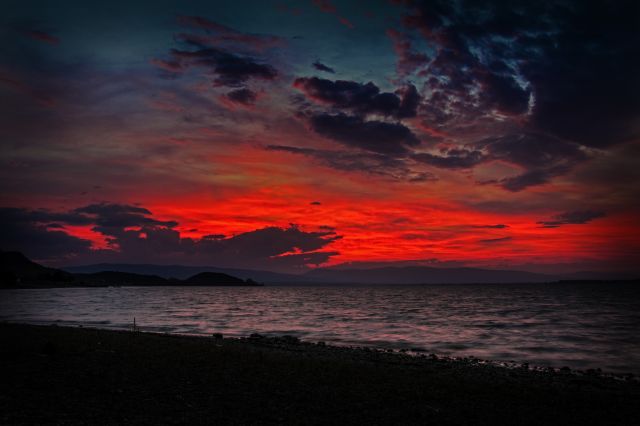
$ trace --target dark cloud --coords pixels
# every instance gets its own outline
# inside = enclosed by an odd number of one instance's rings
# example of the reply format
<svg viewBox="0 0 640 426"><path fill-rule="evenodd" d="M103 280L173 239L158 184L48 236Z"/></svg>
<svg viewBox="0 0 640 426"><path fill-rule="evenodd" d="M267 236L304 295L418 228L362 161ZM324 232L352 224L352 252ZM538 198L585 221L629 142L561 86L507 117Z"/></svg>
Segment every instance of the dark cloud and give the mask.
<svg viewBox="0 0 640 426"><path fill-rule="evenodd" d="M315 69L321 71L329 73L335 73L335 70L332 68L318 61L315 61L312 65Z"/></svg>
<svg viewBox="0 0 640 426"><path fill-rule="evenodd" d="M513 192L518 192L530 187L544 184L549 182L554 177L562 174L567 170L563 168L558 169L532 170L513 177L504 178L491 183L496 183L506 190Z"/></svg>
<svg viewBox="0 0 640 426"><path fill-rule="evenodd" d="M199 239L183 238L175 228L178 222L156 220L149 210L139 206L102 203L90 205L65 212L11 208L0 208L0 247L4 250L18 250L35 259L61 263L93 263L109 261L146 262L182 262L186 264L206 264L214 266L227 266L287 270L304 269L307 265L324 263L338 252L323 250L326 246L340 238L332 229L318 232L306 232L294 224L286 228L268 227L238 234L230 237L220 234L211 234ZM107 239L108 249L96 249L91 247L91 242L71 235L57 227L52 228L49 223L54 218L59 225L87 225Z"/></svg>
<svg viewBox="0 0 640 426"><path fill-rule="evenodd" d="M486 156L481 151L475 150L470 151L463 149L450 149L444 152L445 155L435 155L428 153L418 153L411 156L417 161L437 167L448 169L471 168L486 160Z"/></svg>
<svg viewBox="0 0 640 426"><path fill-rule="evenodd" d="M394 180L401 180L411 182L422 182L438 180L434 175L428 172L418 170L414 170L408 165L406 160L397 158L387 155L372 153L322 150L276 145L270 145L265 148L269 150L287 152L294 154L303 155L314 159L322 164L335 169L350 172L360 172L390 178Z"/></svg>
<svg viewBox="0 0 640 426"><path fill-rule="evenodd" d="M416 147L420 142L409 128L399 123L390 123L379 121L366 121L360 118L343 114L332 115L328 114L318 114L310 117L309 122L312 128L316 133L350 147L358 148L368 151L395 156L402 156L408 153L408 147Z"/></svg>
<svg viewBox="0 0 640 426"><path fill-rule="evenodd" d="M509 228L509 226L504 224L496 224L494 225L475 225L471 226L474 228L485 229L504 229Z"/></svg>
<svg viewBox="0 0 640 426"><path fill-rule="evenodd" d="M0 249L5 250L15 250L20 251L33 259L46 260L53 258L60 258L71 259L78 256L90 253L91 243L90 241L72 236L57 227L52 227L50 223L42 223L48 221L45 211L33 211L17 208L0 208ZM59 219L66 216L65 214L53 215ZM74 217L71 213L68 217Z"/></svg>
<svg viewBox="0 0 640 426"><path fill-rule="evenodd" d="M338 15L338 11L335 5L329 0L313 0L313 4L321 11L325 13L333 14L337 16L339 22L343 25L351 29L354 28L353 24L347 19L343 17Z"/></svg>
<svg viewBox="0 0 640 426"><path fill-rule="evenodd" d="M128 242L130 236L138 234L139 230L128 230L128 228L137 227L145 230L144 232L151 233L166 228L167 232L179 224L174 221L160 221L153 218L150 211L142 207L129 205L104 203L88 205L84 207L76 209L68 213L70 215L76 215L77 219L71 218L66 221L58 219L60 221L73 224L74 220L93 225L93 230L111 238L107 241L115 246ZM170 231L175 234L178 231Z"/></svg>
<svg viewBox="0 0 640 426"><path fill-rule="evenodd" d="M219 49L213 48L204 48L195 51L191 51L172 49L170 53L173 59L170 61L156 61L166 69L174 69L181 72L190 67L201 67L206 69L214 76L213 82L214 86L241 87L250 79L274 80L278 74L276 70L271 65L259 62L254 58L247 56L242 56Z"/></svg>
<svg viewBox="0 0 640 426"><path fill-rule="evenodd" d="M210 20L206 18L197 16L178 16L178 23L184 26L205 31L204 35L189 33L181 33L176 35L176 39L195 45L205 47L226 47L240 49L247 49L255 51L260 51L284 45L284 39L270 35L244 33Z"/></svg>
<svg viewBox="0 0 640 426"><path fill-rule="evenodd" d="M337 13L337 9L332 3L330 0L313 0L313 4L317 7L323 12L328 13Z"/></svg>
<svg viewBox="0 0 640 426"><path fill-rule="evenodd" d="M418 162L445 169L469 169L483 163L499 160L515 165L523 170L521 174L483 183L491 183L500 185L505 189L513 192L520 191L532 186L539 185L549 182L552 178L565 174L576 165L587 160L589 156L583 148L578 144L547 135L534 133L514 133L502 136L487 138L460 148L451 148L443 150L438 154L424 152L412 154L412 158Z"/></svg>
<svg viewBox="0 0 640 426"><path fill-rule="evenodd" d="M414 117L420 100L419 94L414 86L410 85L401 90L397 93L381 92L377 86L371 82L363 84L352 81L340 80L333 81L316 77L304 78L297 78L294 82L294 86L303 92L308 98L335 108L350 111L357 114L377 114L394 117L399 119L403 118Z"/></svg>
<svg viewBox="0 0 640 426"><path fill-rule="evenodd" d="M556 228L563 225L574 224L585 224L595 219L604 217L605 213L600 211L588 210L583 210L579 211L564 212L555 216L550 220L536 222L546 228Z"/></svg>
<svg viewBox="0 0 640 426"><path fill-rule="evenodd" d="M312 205L317 206L322 204L322 203L318 201L314 201L309 204Z"/></svg>
<svg viewBox="0 0 640 426"><path fill-rule="evenodd" d="M559 166L569 166L587 159L587 155L580 145L542 134L530 133L519 133L484 139L473 144L476 148L484 148L492 159L501 159L528 168L547 168Z"/></svg>
<svg viewBox="0 0 640 426"><path fill-rule="evenodd" d="M441 125L453 119L468 121L492 111L507 115L525 116L527 124L539 132L591 147L605 147L640 137L637 124L640 113L640 33L637 29L637 18L640 14L640 3L630 0L611 2L590 1L570 2L491 2L434 0L422 2L406 1L408 13L403 21L407 29L417 31L433 49L436 57L419 73L425 80L427 112L432 125ZM397 48L399 65L407 55ZM438 116L437 111L447 111Z"/></svg>
<svg viewBox="0 0 640 426"><path fill-rule="evenodd" d="M396 115L397 118L406 118L415 117L421 100L421 96L419 94L415 86L411 84L409 84L400 89L395 92L401 99L400 105L398 111Z"/></svg>
<svg viewBox="0 0 640 426"><path fill-rule="evenodd" d="M256 93L248 89L244 88L243 89L239 89L231 91L226 94L226 98L235 103L243 104L244 105L249 106L254 104L257 98Z"/></svg>
<svg viewBox="0 0 640 426"><path fill-rule="evenodd" d="M547 135L534 133L518 133L504 136L484 139L472 145L476 148L485 150L485 160L502 160L521 167L526 170L522 174L512 177L505 178L498 181L501 186L510 191L519 191L531 186L544 184L554 177L564 174L577 164L586 161L589 157L580 145Z"/></svg>
<svg viewBox="0 0 640 426"><path fill-rule="evenodd" d="M420 53L415 51L409 38L405 35L394 29L387 30L387 35L392 41L394 49L398 58L398 62L397 69L400 76L405 76L427 65L430 58L424 53Z"/></svg>
<svg viewBox="0 0 640 426"><path fill-rule="evenodd" d="M168 58L161 59L155 58L151 60L153 64L175 76L182 74L193 68L203 69L207 75L211 77L214 86L219 86L241 88L251 79L274 80L278 75L277 70L265 60L260 58L262 52L268 49L282 45L283 40L278 37L266 35L246 34L199 16L179 16L178 22L196 32L180 33L175 35L174 40L180 44L181 48L170 50Z"/></svg>
<svg viewBox="0 0 640 426"><path fill-rule="evenodd" d="M482 239L478 242L485 244L493 244L511 241L514 238L510 237L500 237L498 238Z"/></svg>
<svg viewBox="0 0 640 426"><path fill-rule="evenodd" d="M537 90L533 121L538 127L561 137L579 142L587 146L604 147L640 136L637 120L640 115L640 61L640 36L637 19L640 14L640 2L622 1L604 3L593 1L577 2L572 8L560 9L555 17L558 23L556 33L549 39L543 37L526 40L528 51L536 49L542 53L525 62L522 71Z"/></svg>
<svg viewBox="0 0 640 426"><path fill-rule="evenodd" d="M227 237L223 234L210 234L202 237L203 240L220 240L225 238Z"/></svg>
<svg viewBox="0 0 640 426"><path fill-rule="evenodd" d="M527 88L523 88L516 80L514 76L507 74L499 74L488 71L480 81L485 95L483 99L485 104L490 107L501 113L509 115L516 115L526 113L529 107L530 92Z"/></svg>

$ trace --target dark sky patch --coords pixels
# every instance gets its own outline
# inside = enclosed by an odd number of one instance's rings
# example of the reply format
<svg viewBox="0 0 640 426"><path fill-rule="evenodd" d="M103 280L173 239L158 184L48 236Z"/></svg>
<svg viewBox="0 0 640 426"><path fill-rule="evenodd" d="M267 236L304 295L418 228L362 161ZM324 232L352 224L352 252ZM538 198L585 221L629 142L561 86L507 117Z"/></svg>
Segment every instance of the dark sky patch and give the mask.
<svg viewBox="0 0 640 426"><path fill-rule="evenodd" d="M450 149L443 154L445 155L436 155L428 153L419 153L412 155L415 160L435 167L449 169L462 169L471 168L486 160L486 156L480 151L476 150Z"/></svg>
<svg viewBox="0 0 640 426"><path fill-rule="evenodd" d="M506 236L508 237L501 237L495 238L483 239L479 240L480 243L485 244L497 244L511 241L514 238Z"/></svg>
<svg viewBox="0 0 640 426"><path fill-rule="evenodd" d="M395 156L403 156L410 152L408 148L417 146L420 142L409 128L399 123L390 123L372 120L366 121L358 117L341 114L332 115L328 114L318 114L310 117L309 122L313 130L320 135L333 140L347 146L377 153Z"/></svg>
<svg viewBox="0 0 640 426"><path fill-rule="evenodd" d="M576 165L589 159L589 155L578 144L547 135L534 133L518 133L498 137L485 139L473 144L475 148L485 150L485 160L501 160L519 166L524 169L523 173L517 176L502 179L498 182L504 189L515 192L520 191L532 186L539 185L549 182L553 177L564 175Z"/></svg>
<svg viewBox="0 0 640 426"><path fill-rule="evenodd" d="M244 105L248 106L253 105L256 101L257 97L256 93L248 89L244 88L243 89L239 89L228 92L226 96L230 101Z"/></svg>
<svg viewBox="0 0 640 426"><path fill-rule="evenodd" d="M335 71L334 69L318 61L315 61L312 65L316 70L333 74Z"/></svg>
<svg viewBox="0 0 640 426"><path fill-rule="evenodd" d="M214 86L239 87L243 86L248 80L253 79L272 80L276 78L278 74L276 70L270 64L259 62L253 58L234 54L220 49L210 48L205 48L193 51L174 49L171 50L172 61L164 61L165 66L170 65L173 63L179 64L175 69L184 70L190 67L198 67L203 68L209 72L214 76L213 81Z"/></svg>
<svg viewBox="0 0 640 426"><path fill-rule="evenodd" d="M49 227L47 212L43 211L30 211L26 209L3 207L0 211L0 249L20 251L33 259L48 260L55 258L71 259L76 256L90 254L91 243L90 241L72 236L58 227ZM68 216L72 218L76 215L72 214L51 215L57 219Z"/></svg>
<svg viewBox="0 0 640 426"><path fill-rule="evenodd" d="M307 232L294 225L284 228L273 226L237 234L230 237L220 234L207 235L199 239L185 238L175 228L178 222L157 220L148 209L132 205L102 203L89 205L66 212L5 208L0 208L0 247L21 251L30 257L52 263L64 264L88 262L141 262L150 263L162 261L208 264L218 266L231 266L247 268L267 268L277 270L304 270L308 265L324 263L338 252L323 250L327 245L341 238L332 230ZM52 229L42 223L54 217L63 225L87 225L107 238L108 249L93 249L90 241L73 236L66 231L56 228Z"/></svg>
<svg viewBox="0 0 640 426"><path fill-rule="evenodd" d="M415 51L412 46L411 42L407 36L394 29L388 29L386 33L393 43L394 49L398 58L398 64L397 66L398 72L401 76L405 76L414 72L427 65L430 58L424 53Z"/></svg>
<svg viewBox="0 0 640 426"><path fill-rule="evenodd" d="M593 220L600 218L605 217L605 213L601 211L589 210L579 210L573 211L564 212L554 216L549 220L536 222L546 228L556 228L564 225L579 224L585 224Z"/></svg>
<svg viewBox="0 0 640 426"><path fill-rule="evenodd" d="M474 228L483 229L504 229L509 228L509 226L504 224L495 224L493 225L475 225L471 226Z"/></svg>
<svg viewBox="0 0 640 426"><path fill-rule="evenodd" d="M270 145L266 147L268 150L286 152L309 157L328 167L343 171L364 173L402 181L413 182L425 182L437 180L436 176L428 172L421 170L412 169L405 159L397 158L382 154L345 151L324 150L278 145Z"/></svg>
<svg viewBox="0 0 640 426"><path fill-rule="evenodd" d="M456 116L471 117L491 109L507 115L527 115L527 120L537 131L591 147L605 147L639 137L637 122L640 112L640 81L637 77L640 72L640 33L637 29L637 18L640 14L640 3L629 0L610 2L478 2L467 0L455 3L444 0L409 3L404 21L405 27L420 34L438 53L422 74L429 89L428 99ZM533 100L531 114L528 113L530 95ZM401 52L398 56L399 65L405 58Z"/></svg>
<svg viewBox="0 0 640 426"><path fill-rule="evenodd" d="M178 16L178 23L186 27L203 30L203 33L180 33L175 36L179 40L200 47L223 47L243 49L247 49L258 52L277 47L281 47L285 45L285 40L280 37L269 35L245 33L213 21L203 17L195 16Z"/></svg>
<svg viewBox="0 0 640 426"><path fill-rule="evenodd" d="M340 80L333 81L316 77L299 78L294 81L294 87L300 90L310 99L335 108L359 114L378 114L393 117L400 119L415 116L420 98L415 87L410 85L398 91L398 93L381 92L379 88L371 82L364 84L352 81Z"/></svg>

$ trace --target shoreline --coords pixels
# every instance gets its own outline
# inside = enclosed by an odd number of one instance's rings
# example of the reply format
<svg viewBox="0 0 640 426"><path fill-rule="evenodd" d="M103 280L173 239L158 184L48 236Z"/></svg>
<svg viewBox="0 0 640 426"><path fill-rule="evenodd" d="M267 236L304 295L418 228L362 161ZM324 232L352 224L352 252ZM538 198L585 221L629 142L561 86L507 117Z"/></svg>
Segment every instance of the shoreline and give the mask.
<svg viewBox="0 0 640 426"><path fill-rule="evenodd" d="M524 364L508 368L474 358L454 359L421 354L417 356L368 348L345 347L299 341L296 337L267 337L256 335L245 338L194 336L87 328L0 323L0 353L5 361L1 364L3 381L0 402L0 424L88 423L107 424L189 423L193 424L282 423L311 424L342 423L467 424L628 424L640 415L640 383L636 378L586 372L530 368Z"/></svg>
<svg viewBox="0 0 640 426"><path fill-rule="evenodd" d="M131 333L200 339L210 339L215 338L230 342L246 342L268 346L277 346L282 344L295 345L308 349L316 347L321 347L330 350L341 351L348 350L419 359L439 360L445 362L459 362L469 364L486 365L497 368L512 369L523 369L537 372L558 373L569 373L580 376L595 376L620 380L627 380L640 382L640 373L628 371L622 372L615 372L596 367L583 369L570 367L565 365L542 365L527 361L490 359L470 355L466 356L462 355L435 353L422 348L400 348L375 344L326 341L319 341L303 339L293 335L265 333L253 333L242 335L238 334L220 333L205 334L201 333L184 333L165 331L149 330L147 326L137 326L133 324L126 327L101 327L96 324L81 324L50 322L23 322L8 320L0 320L0 327L4 324L8 325L42 327L56 327L74 329L81 329L121 333Z"/></svg>
<svg viewBox="0 0 640 426"><path fill-rule="evenodd" d="M251 284L176 284L172 283L162 284L142 284L126 283L121 285L88 283L78 283L71 285L61 282L31 282L20 285L0 285L0 290L62 289L111 288L230 288L249 288L282 287L287 288L296 287L300 288L325 287L348 287L410 287L433 286L476 286L480 285L495 286L540 285L598 285L602 284L613 285L640 285L640 279L617 279L605 280L597 279L536 281L526 282L462 282L402 283L398 284L382 283L340 282L324 282L302 281L297 283L285 282L270 282Z"/></svg>

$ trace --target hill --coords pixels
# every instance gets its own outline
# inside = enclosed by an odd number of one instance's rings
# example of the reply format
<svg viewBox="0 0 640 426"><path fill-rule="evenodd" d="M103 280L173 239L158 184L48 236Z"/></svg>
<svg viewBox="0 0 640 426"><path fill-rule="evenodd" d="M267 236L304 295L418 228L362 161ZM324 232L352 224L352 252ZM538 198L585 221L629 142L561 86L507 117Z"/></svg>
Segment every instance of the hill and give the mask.
<svg viewBox="0 0 640 426"><path fill-rule="evenodd" d="M204 286L211 285L245 286L250 285L259 285L251 280L246 282L241 279L223 273L209 272L202 272L182 281L186 285Z"/></svg>
<svg viewBox="0 0 640 426"><path fill-rule="evenodd" d="M300 275L278 273L270 271L232 268L223 268L212 266L161 265L151 264L129 264L101 263L99 264L94 264L64 267L63 269L74 274L83 273L94 273L102 271L115 271L147 275L154 275L168 279L172 278L184 280L203 272L212 272L225 274L245 280L251 279L259 282L278 283L293 283L300 282L302 276Z"/></svg>
<svg viewBox="0 0 640 426"><path fill-rule="evenodd" d="M45 267L30 260L21 253L13 251L0 251L0 287L40 286L45 286L54 283L61 285L72 285L76 279L73 274L57 269Z"/></svg>
<svg viewBox="0 0 640 426"><path fill-rule="evenodd" d="M29 259L20 252L0 251L0 288L64 287L94 287L117 286L255 286L262 285L251 279L244 280L228 274L216 272L202 272L191 276L183 280L172 278L168 279L157 275L149 274L141 274L112 270L106 270L90 273L73 273L43 266Z"/></svg>

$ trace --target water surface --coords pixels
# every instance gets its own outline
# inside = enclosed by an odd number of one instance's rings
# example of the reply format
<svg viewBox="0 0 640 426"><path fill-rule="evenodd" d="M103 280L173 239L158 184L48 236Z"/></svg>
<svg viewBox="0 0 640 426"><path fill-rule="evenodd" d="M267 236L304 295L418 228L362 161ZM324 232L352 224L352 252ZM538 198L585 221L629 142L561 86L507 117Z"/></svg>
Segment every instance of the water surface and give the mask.
<svg viewBox="0 0 640 426"><path fill-rule="evenodd" d="M144 331L207 335L218 331L228 336L246 336L255 332L270 335L291 334L310 341L323 341L338 345L361 345L400 349L412 349L450 356L472 356L499 361L528 362L533 365L558 367L567 366L578 369L597 368L616 373L640 373L640 287L628 284L533 284L340 287L148 287L0 290L0 320L38 324L78 325L116 329L130 329L135 316L137 325Z"/></svg>

